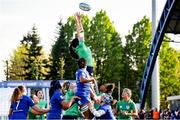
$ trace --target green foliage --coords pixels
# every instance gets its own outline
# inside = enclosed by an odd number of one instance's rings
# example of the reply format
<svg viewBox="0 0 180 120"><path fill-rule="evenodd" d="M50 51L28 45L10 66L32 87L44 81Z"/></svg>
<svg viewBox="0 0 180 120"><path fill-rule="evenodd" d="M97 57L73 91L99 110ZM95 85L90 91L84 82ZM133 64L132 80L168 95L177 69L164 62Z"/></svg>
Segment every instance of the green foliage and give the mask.
<svg viewBox="0 0 180 120"><path fill-rule="evenodd" d="M168 96L180 95L180 87L177 86L180 86L180 79L178 77L178 71L180 67L180 61L178 59L179 52L169 46L169 43L165 42L166 43L163 43L161 48L160 55L160 85L161 97L161 101L165 103L167 102L166 100ZM169 40L171 39L167 37L164 38L166 41ZM164 108L168 107L166 106L165 106L166 104L161 106Z"/></svg>
<svg viewBox="0 0 180 120"><path fill-rule="evenodd" d="M75 23L74 18L71 17L67 20L69 21L65 24L64 25L60 19L60 22L58 24L58 34L57 32L58 37L56 39L55 43L52 47L51 56L52 54L52 60L51 75L52 79L60 79L63 75L63 79L76 79L74 78L75 74L75 62L71 57L70 53L69 52L69 47L70 39L71 41L73 34L74 29L75 31ZM63 69L62 68L62 61L59 60L63 60L64 64Z"/></svg>
<svg viewBox="0 0 180 120"><path fill-rule="evenodd" d="M64 31L64 27L61 20L60 21L58 24L58 25L57 29L59 30L58 33L59 37L55 38L58 40L54 42L56 43L52 46L52 50L51 53L52 59L51 59L52 61L51 74L50 73L51 79L60 79L60 75L58 73L60 72L57 72L61 69L59 67L60 65L60 57L62 58L64 53L68 50L66 50L67 48L67 44L64 40L65 38Z"/></svg>
<svg viewBox="0 0 180 120"><path fill-rule="evenodd" d="M125 82L124 86L126 86L132 89L134 92L133 96L135 100L137 100L138 103L139 93L139 92L137 93L136 91L140 91L139 89L141 78L142 80L143 73L145 66L146 61L148 57L150 47L151 35L151 26L149 18L143 17L143 19L136 23L133 27L132 32L130 32L126 37L125 35L126 40L125 53L125 75Z"/></svg>
<svg viewBox="0 0 180 120"><path fill-rule="evenodd" d="M24 69L25 63L23 59L27 59L27 55L23 54L26 53L27 53L27 49L25 45L21 44L14 52L13 56L11 56L10 61L9 67L10 65L9 72L9 80L23 80L25 79L24 75L26 71L25 67Z"/></svg>
<svg viewBox="0 0 180 120"><path fill-rule="evenodd" d="M76 30L75 25L75 20L74 16L70 16L72 17L69 17L66 24L63 24L61 20L60 21L58 24L58 31L57 35L58 35L57 39L52 47L51 56L52 54L52 59L53 63L51 71L52 74L51 75L53 79L58 79L62 78L59 76L63 76L63 79L69 79L69 80L73 79L74 81L75 77L75 71L77 70L77 66L76 62L71 56L69 50L69 46L72 39L74 39L73 36L74 38L73 33L74 35ZM85 31L85 35L87 35L88 31L89 28L88 28L90 21L89 23L89 18L86 16L82 16L82 23ZM64 63L63 70L61 66L62 61L59 60L63 60Z"/></svg>
<svg viewBox="0 0 180 120"><path fill-rule="evenodd" d="M85 34L85 43L89 46L92 51L94 59L95 76L96 76L101 83L110 82L116 82L121 79L122 81L123 79L122 75L123 69L123 65L119 63L123 62L122 61L122 55L123 49L120 36L119 35L115 30L115 29L108 16L107 16L105 11L99 11L94 18L90 21L88 17L84 15L81 16ZM61 72L57 72L61 69L57 66L60 66L60 59L63 59L65 64L64 67L64 79L75 79L75 71L77 70L77 66L76 62L70 55L69 50L68 48L70 43L73 38L73 35L76 30L75 27L75 23L74 16L70 17L69 17L66 24L62 24L61 20L58 27L58 35L57 40L53 46L51 54L52 56L52 61L54 61L54 68L52 67L54 70L54 74L57 74L52 76L58 76L55 78L59 78Z"/></svg>
<svg viewBox="0 0 180 120"><path fill-rule="evenodd" d="M52 57L53 56L49 55L48 59L44 59L43 61L44 65L45 68L49 68L45 70L47 71L45 72L47 72L45 76L46 80L52 80L52 76L53 68L52 70L53 66L53 62Z"/></svg>
<svg viewBox="0 0 180 120"><path fill-rule="evenodd" d="M134 25L132 29L125 37L126 42L125 46L122 46L122 40L119 34L116 30L105 11L101 10L90 20L88 16L82 15L82 23L84 28L85 36L85 41L86 45L90 47L94 60L94 74L100 84L113 82L117 84L119 80L121 84L121 88L127 87L132 89L133 95L132 97L135 102L139 102L139 90L146 62L149 53L151 38L152 40L151 29L151 25L150 20L146 17L144 17ZM57 35L52 46L52 51L47 60L41 46L39 45L40 39L37 33L35 26L33 26L32 31L25 36L21 42L20 46L16 49L11 57L9 67L9 79L14 80L19 80L17 79L26 80L53 79L64 79L68 80L75 79L75 72L77 69L77 65L76 61L72 58L69 51L69 47L70 43L74 36L76 30L75 27L75 21L74 16L70 16L67 21L67 22L63 24L61 19L59 22L57 28ZM175 50L169 46L169 43L163 43L160 53L160 78L161 100L165 104L167 96L180 94L180 88L177 86L180 86L180 52ZM169 38L165 36L164 40L169 40ZM147 95L150 96L150 91Z"/></svg>
<svg viewBox="0 0 180 120"><path fill-rule="evenodd" d="M125 55L124 59L125 63L125 81L123 85L122 83L122 86L126 86L132 89L133 93L133 98L137 103L138 101L139 95L140 94L135 91L139 91L139 83L141 83L141 79L142 79L146 61L148 57L150 46L150 42L152 38L151 31L151 26L150 21L148 18L144 17L144 18L135 24L134 24L132 32L128 34L125 38L126 38ZM180 86L179 72L180 62L178 58L179 52L169 46L169 43L163 43L160 53L160 88L161 102L166 103L167 96L176 95L180 94L179 92L180 90L178 86ZM147 101L150 102L149 100L150 100L151 91L149 89L148 97ZM166 35L164 38L166 41L170 39ZM163 108L167 107L165 103ZM150 103L147 104L150 105Z"/></svg>
<svg viewBox="0 0 180 120"><path fill-rule="evenodd" d="M22 60L25 62L25 63L23 67L25 69L25 73L26 74L22 75L23 76L25 80L39 80L46 79L45 76L47 73L46 69L48 68L43 67L46 65L42 62L47 58L45 58L45 54L43 53L42 46L39 45L40 41L40 39L37 33L37 30L34 25L31 33L29 32L26 37L25 35L23 39L21 42L21 44L25 46L26 50L25 54L24 52L23 54L27 57Z"/></svg>
<svg viewBox="0 0 180 120"><path fill-rule="evenodd" d="M64 71L65 73L64 67L65 63L63 58L60 58L60 74L59 72L60 76L60 79L63 80L64 78Z"/></svg>
<svg viewBox="0 0 180 120"><path fill-rule="evenodd" d="M123 65L121 64L122 60L122 50L123 50L120 36L119 35L115 29L112 23L106 13L106 12L101 10L101 11L96 13L95 17L92 18L89 34L86 41L87 41L87 43L91 48L93 55L95 63L95 75L98 79L100 83L115 82L117 83L120 80L122 80L122 67Z"/></svg>

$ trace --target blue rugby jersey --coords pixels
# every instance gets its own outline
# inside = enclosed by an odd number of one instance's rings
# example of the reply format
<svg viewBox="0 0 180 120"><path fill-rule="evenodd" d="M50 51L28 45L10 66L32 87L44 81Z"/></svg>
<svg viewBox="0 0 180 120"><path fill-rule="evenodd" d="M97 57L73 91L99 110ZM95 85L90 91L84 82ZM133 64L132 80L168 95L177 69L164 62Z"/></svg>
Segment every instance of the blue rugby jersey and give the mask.
<svg viewBox="0 0 180 120"><path fill-rule="evenodd" d="M61 104L64 99L64 97L61 92L60 90L56 90L51 98L50 102L51 108L47 116L47 120L48 118L49 120L52 119L61 119L62 109Z"/></svg>
<svg viewBox="0 0 180 120"><path fill-rule="evenodd" d="M27 115L28 113L29 107L33 107L35 105L31 98L25 95L23 95L19 101L15 102L12 104L11 103L12 115L11 114L10 119L19 119L24 120L22 119L27 119Z"/></svg>
<svg viewBox="0 0 180 120"><path fill-rule="evenodd" d="M77 96L90 97L90 85L89 81L88 83L84 83L80 82L80 78L81 76L88 79L90 77L88 71L85 69L78 69L76 72L76 80L77 90L76 94Z"/></svg>
<svg viewBox="0 0 180 120"><path fill-rule="evenodd" d="M101 116L96 118L97 119L101 119L114 120L115 118L114 114L113 114L111 106L108 104L102 104L104 105L100 106L98 110L104 110L105 112L105 114Z"/></svg>

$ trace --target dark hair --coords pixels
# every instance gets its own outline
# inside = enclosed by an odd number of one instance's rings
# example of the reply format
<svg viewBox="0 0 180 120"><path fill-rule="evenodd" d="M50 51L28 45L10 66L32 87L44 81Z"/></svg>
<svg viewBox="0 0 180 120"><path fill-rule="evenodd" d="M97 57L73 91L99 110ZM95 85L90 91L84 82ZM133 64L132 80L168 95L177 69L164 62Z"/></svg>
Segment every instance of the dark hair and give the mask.
<svg viewBox="0 0 180 120"><path fill-rule="evenodd" d="M49 94L50 100L56 90L61 89L61 86L59 81L57 80L52 80L54 81L51 81L50 85Z"/></svg>
<svg viewBox="0 0 180 120"><path fill-rule="evenodd" d="M106 89L106 92L104 93L112 93L114 89L115 85L114 83L110 83L105 85Z"/></svg>
<svg viewBox="0 0 180 120"><path fill-rule="evenodd" d="M86 64L86 60L84 58L80 58L78 61L78 65L80 69L83 68L85 68Z"/></svg>
<svg viewBox="0 0 180 120"><path fill-rule="evenodd" d="M40 89L36 89L38 90L35 90L35 95L37 96L39 91L40 91L44 92Z"/></svg>
<svg viewBox="0 0 180 120"><path fill-rule="evenodd" d="M69 90L70 84L71 84L70 81L65 81L62 86L64 90Z"/></svg>
<svg viewBox="0 0 180 120"><path fill-rule="evenodd" d="M76 39L73 39L71 43L69 48L71 56L75 59L79 59L79 57L77 53L76 53L74 49L79 45L79 42L78 38L74 38Z"/></svg>
<svg viewBox="0 0 180 120"><path fill-rule="evenodd" d="M25 91L25 86L21 85L18 86L18 87L21 92L24 93Z"/></svg>

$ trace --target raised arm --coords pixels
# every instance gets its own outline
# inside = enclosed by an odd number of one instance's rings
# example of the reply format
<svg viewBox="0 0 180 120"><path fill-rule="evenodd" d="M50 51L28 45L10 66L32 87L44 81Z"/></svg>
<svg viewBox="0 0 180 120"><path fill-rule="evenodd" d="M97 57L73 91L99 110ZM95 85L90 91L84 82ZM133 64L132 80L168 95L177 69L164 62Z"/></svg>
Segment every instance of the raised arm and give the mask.
<svg viewBox="0 0 180 120"><path fill-rule="evenodd" d="M76 25L77 36L79 40L83 40L84 38L84 31L81 21L81 17L80 13L77 12L75 15L75 19Z"/></svg>

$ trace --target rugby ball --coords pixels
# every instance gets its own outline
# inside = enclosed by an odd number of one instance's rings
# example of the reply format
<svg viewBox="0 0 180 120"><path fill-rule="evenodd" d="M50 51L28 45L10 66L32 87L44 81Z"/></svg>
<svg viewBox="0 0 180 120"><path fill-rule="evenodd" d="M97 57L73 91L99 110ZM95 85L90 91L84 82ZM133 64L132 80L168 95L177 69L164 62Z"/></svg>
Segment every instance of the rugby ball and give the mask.
<svg viewBox="0 0 180 120"><path fill-rule="evenodd" d="M84 11L90 11L91 9L90 5L86 3L83 2L79 4L79 8Z"/></svg>

